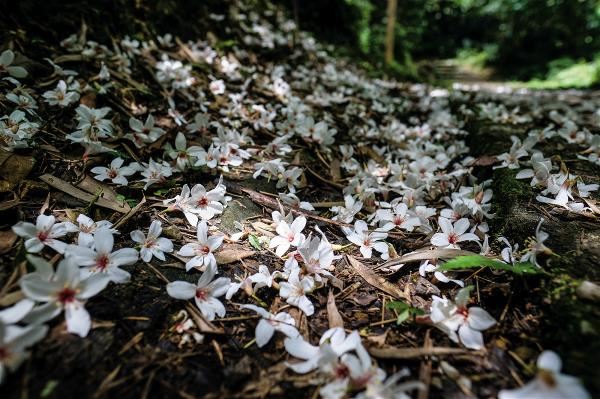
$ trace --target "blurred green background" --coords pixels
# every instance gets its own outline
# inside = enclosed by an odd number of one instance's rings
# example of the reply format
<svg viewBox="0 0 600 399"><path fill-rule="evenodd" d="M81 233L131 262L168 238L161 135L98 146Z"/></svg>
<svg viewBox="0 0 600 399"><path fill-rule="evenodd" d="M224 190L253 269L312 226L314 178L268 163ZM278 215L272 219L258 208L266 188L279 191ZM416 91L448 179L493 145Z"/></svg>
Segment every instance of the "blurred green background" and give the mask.
<svg viewBox="0 0 600 399"><path fill-rule="evenodd" d="M600 0L397 0L394 53L396 62L390 68L399 74L418 79L427 78L430 63L435 60L448 60L476 71L487 69L495 79L524 81L531 86L552 88L557 87L588 87L600 83ZM317 37L340 47L349 55L363 60L368 67L380 68L384 58L387 0L279 0L292 9L301 28L314 32Z"/></svg>

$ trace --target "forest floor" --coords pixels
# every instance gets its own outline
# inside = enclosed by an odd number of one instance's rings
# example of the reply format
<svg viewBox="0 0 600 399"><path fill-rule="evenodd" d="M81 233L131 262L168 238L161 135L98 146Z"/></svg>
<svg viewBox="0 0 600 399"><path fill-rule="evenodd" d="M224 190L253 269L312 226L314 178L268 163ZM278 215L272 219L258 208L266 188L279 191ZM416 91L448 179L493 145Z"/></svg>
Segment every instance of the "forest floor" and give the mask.
<svg viewBox="0 0 600 399"><path fill-rule="evenodd" d="M268 344L257 346L259 314L240 305L252 304L272 313L287 312L300 338L316 345L329 328L341 328L349 335L356 331L370 356L369 379L381 369L390 377L405 368L420 385L411 398L495 398L500 390L523 386L536 375L535 362L542 350L553 350L562 357L566 373L580 377L590 393L600 395L600 376L596 364L600 349L600 268L600 229L597 185L600 181L600 91L536 91L462 82L449 89L370 78L345 59L336 59L274 10L260 14L233 6L224 20L236 28L234 41L208 36L189 42L164 36L140 42L125 36L98 45L86 27L61 44L49 42L30 51L27 40L17 37L8 44L17 56L11 65L24 66L27 76L0 66L0 123L2 138L0 163L0 306L8 308L29 298L22 281L35 270L27 253L46 259L55 268L64 256L77 262L77 246L99 251L99 243L82 243L82 215L112 224L116 248L142 248L129 235L139 229L145 234L154 220L176 248L162 260L135 261L120 267L131 275L126 283L111 281L104 290L84 302L92 320L90 333L73 335L63 316L43 321L49 329L18 368L5 375L0 398L318 397L367 395L371 381L358 384L358 378L325 370L324 359L309 373L295 373L288 365L297 362L286 337L278 331ZM219 277L229 278L227 299L219 295L227 314L213 317L192 301L177 300L165 290L170 281L196 282L211 266L196 264L186 272L190 259L179 250L198 241L193 214L208 222L209 235L224 238L214 253ZM484 345L475 349L456 339L432 319L435 296L453 299L463 286L471 286L470 305L483 307L496 323L483 331ZM38 252L25 245L16 226L19 221L34 222L41 213L77 227L57 238L70 245L59 252L47 246ZM208 216L190 210L182 191L186 185L226 191L228 198L208 199L218 211ZM309 303L290 300L281 285L292 282L295 269L312 288L299 294ZM456 228L464 218L470 238L456 243L441 227L445 222ZM100 181L97 167L106 167L118 157L129 167ZM303 218L307 225L292 233L290 250L273 243ZM372 235L359 246L352 237L363 237L358 220L365 220ZM338 396L324 389L345 381ZM26 315L13 323L21 329L32 317ZM535 174L520 179L516 174L533 167ZM289 215L280 221L274 211ZM441 235L451 241L439 245ZM368 240L384 242L383 248Z"/></svg>

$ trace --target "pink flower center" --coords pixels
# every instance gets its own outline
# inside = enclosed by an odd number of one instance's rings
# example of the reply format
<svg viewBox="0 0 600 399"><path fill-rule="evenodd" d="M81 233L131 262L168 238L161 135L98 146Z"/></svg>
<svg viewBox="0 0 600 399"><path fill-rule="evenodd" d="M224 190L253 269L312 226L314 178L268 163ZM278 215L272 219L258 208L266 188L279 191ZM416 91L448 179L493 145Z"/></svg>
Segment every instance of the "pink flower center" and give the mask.
<svg viewBox="0 0 600 399"><path fill-rule="evenodd" d="M59 291L58 294L58 301L62 304L68 304L74 302L75 300L76 291L70 288L66 287Z"/></svg>
<svg viewBox="0 0 600 399"><path fill-rule="evenodd" d="M198 249L198 253L202 255L206 255L210 253L211 252L209 247L205 245L206 246L203 246Z"/></svg>
<svg viewBox="0 0 600 399"><path fill-rule="evenodd" d="M208 204L208 199L206 197L202 197L197 201L197 205L200 207L206 207Z"/></svg>
<svg viewBox="0 0 600 399"><path fill-rule="evenodd" d="M349 376L350 372L348 368L345 364L341 363L339 363L336 367L334 371L334 375L336 379L343 379Z"/></svg>
<svg viewBox="0 0 600 399"><path fill-rule="evenodd" d="M0 361L3 361L9 358L10 357L10 353L8 349L9 348L4 347L0 347Z"/></svg>
<svg viewBox="0 0 600 399"><path fill-rule="evenodd" d="M403 217L399 216L396 216L394 219L394 224L398 226L402 224L405 221Z"/></svg>
<svg viewBox="0 0 600 399"><path fill-rule="evenodd" d="M107 174L108 177L112 179L116 178L118 176L118 172L113 169L110 169Z"/></svg>
<svg viewBox="0 0 600 399"><path fill-rule="evenodd" d="M459 237L458 236L456 233L450 233L448 236L448 242L451 244L455 244L457 241Z"/></svg>
<svg viewBox="0 0 600 399"><path fill-rule="evenodd" d="M195 295L196 297L197 298L202 301L206 301L208 299L209 295L208 291L204 289L198 288Z"/></svg>
<svg viewBox="0 0 600 399"><path fill-rule="evenodd" d="M37 236L39 240L43 242L46 241L49 235L49 232L47 231L40 231Z"/></svg>
<svg viewBox="0 0 600 399"><path fill-rule="evenodd" d="M109 263L109 259L108 256L104 255L103 255L99 257L96 262L96 267L101 271L105 271Z"/></svg>

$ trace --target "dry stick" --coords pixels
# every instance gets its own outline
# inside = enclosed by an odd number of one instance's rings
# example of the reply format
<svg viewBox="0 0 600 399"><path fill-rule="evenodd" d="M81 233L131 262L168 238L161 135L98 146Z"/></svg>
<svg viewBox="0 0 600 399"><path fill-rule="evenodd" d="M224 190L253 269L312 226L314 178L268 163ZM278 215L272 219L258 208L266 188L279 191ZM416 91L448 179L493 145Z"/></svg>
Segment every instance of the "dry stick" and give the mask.
<svg viewBox="0 0 600 399"><path fill-rule="evenodd" d="M145 195L140 202L132 209L126 214L122 217L120 219L114 226L115 229L117 229L124 224L141 209L146 202L146 200Z"/></svg>
<svg viewBox="0 0 600 399"><path fill-rule="evenodd" d="M421 362L419 377L420 382L423 384L423 389L420 389L418 393L417 399L427 399L429 395L429 390L431 382L432 362L429 357ZM430 336L431 329L427 329L423 347L424 350L431 350L432 346L432 342Z"/></svg>
<svg viewBox="0 0 600 399"><path fill-rule="evenodd" d="M319 180L323 182L336 188L341 189L345 188L345 186L341 184L333 182L323 178L317 173L307 166L305 165L303 166L315 177Z"/></svg>
<svg viewBox="0 0 600 399"><path fill-rule="evenodd" d="M463 355L467 354L479 356L483 356L487 353L484 351L473 351L460 348L446 347L437 347L423 348L425 347L413 348L383 347L384 348L370 347L368 350L370 354L377 358L384 359L410 359L428 356L442 356Z"/></svg>

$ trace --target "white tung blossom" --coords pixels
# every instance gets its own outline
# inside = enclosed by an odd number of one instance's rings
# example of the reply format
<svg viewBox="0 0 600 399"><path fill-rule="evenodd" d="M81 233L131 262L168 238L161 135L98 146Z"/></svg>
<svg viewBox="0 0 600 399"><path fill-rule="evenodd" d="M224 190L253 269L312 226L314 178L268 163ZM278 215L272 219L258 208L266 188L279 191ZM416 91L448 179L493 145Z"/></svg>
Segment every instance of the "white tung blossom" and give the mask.
<svg viewBox="0 0 600 399"><path fill-rule="evenodd" d="M196 284L192 284L184 281L176 281L172 282L167 285L167 291L170 296L177 299L188 300L193 298L197 306L204 316L210 321L214 320L215 316L223 317L227 311L221 301L217 298L223 296L228 290L230 283L230 279L221 277L213 281L217 271L215 266L209 265Z"/></svg>

